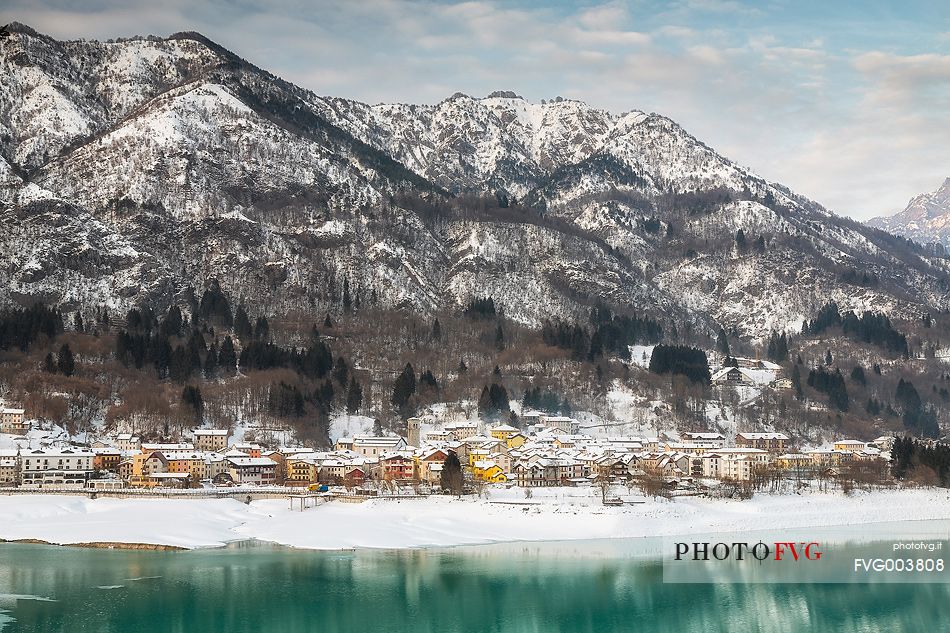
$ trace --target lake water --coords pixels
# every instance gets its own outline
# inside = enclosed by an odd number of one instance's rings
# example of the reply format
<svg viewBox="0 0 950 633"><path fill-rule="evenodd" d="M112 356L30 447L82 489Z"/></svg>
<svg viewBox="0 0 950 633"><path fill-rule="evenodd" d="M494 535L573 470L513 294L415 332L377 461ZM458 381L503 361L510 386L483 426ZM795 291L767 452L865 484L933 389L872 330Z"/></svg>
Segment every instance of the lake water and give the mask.
<svg viewBox="0 0 950 633"><path fill-rule="evenodd" d="M176 552L101 550L0 543L0 631L7 632L189 632L410 632L583 632L642 631L680 633L740 632L791 633L813 631L843 633L950 631L950 584L664 584L663 564L657 555L658 541L630 540L484 546L436 550L332 552L297 551L255 544L238 544L225 549Z"/></svg>

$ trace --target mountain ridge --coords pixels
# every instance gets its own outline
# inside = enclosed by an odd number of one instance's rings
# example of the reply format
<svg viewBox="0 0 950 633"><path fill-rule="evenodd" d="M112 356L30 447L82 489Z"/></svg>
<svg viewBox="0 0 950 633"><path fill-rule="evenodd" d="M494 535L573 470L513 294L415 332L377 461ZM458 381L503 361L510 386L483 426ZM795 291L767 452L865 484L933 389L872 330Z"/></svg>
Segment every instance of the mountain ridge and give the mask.
<svg viewBox="0 0 950 633"><path fill-rule="evenodd" d="M868 221L868 225L908 237L916 241L926 243L930 242L940 244L945 247L950 245L950 176L938 188L931 192L919 194L911 199L905 209L891 216L876 217Z"/></svg>
<svg viewBox="0 0 950 633"><path fill-rule="evenodd" d="M59 42L20 25L0 45L0 159L0 212L10 229L0 243L1 304L43 300L74 309L103 303L121 312L141 302L169 303L215 278L230 295L262 312L341 311L344 283L370 303L423 313L460 309L476 296L494 296L510 318L532 326L552 317L578 321L597 303L654 315L709 336L723 327L759 339L772 330L794 331L829 300L853 310L875 309L906 320L950 306L950 268L941 256L832 214L820 205L723 157L669 118L636 110L617 115L571 99L532 104L506 91L479 98L456 94L434 105L378 104L321 96L280 79L197 33L115 40ZM876 284L851 283L855 270Z"/></svg>

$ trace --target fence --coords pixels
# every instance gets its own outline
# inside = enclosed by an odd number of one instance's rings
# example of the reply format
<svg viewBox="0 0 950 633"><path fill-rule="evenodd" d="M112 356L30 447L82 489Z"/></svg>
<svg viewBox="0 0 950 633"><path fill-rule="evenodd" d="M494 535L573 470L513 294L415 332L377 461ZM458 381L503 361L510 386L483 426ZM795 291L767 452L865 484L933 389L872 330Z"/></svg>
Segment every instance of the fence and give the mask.
<svg viewBox="0 0 950 633"><path fill-rule="evenodd" d="M402 501L425 498L429 495L410 494L400 495L385 494L379 495L358 495L350 493L320 493L302 496L300 488L244 487L217 489L147 489L129 488L107 489L73 488L43 488L39 489L10 487L0 489L0 494L13 495L78 495L93 498L107 497L114 498L163 498L198 499L235 498L243 501L265 499L287 499L291 497L306 496L330 500L337 499L343 501L360 502L373 499Z"/></svg>

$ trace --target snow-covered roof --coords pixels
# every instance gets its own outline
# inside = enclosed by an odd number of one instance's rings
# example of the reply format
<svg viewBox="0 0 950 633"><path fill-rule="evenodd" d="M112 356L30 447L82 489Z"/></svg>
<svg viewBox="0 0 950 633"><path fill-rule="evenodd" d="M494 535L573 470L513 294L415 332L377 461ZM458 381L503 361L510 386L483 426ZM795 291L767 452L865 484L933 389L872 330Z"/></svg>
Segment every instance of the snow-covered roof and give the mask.
<svg viewBox="0 0 950 633"><path fill-rule="evenodd" d="M21 456L32 457L44 457L48 458L59 457L94 457L94 454L90 451L74 449L50 448L44 449L37 449L20 453Z"/></svg>
<svg viewBox="0 0 950 633"><path fill-rule="evenodd" d="M165 451L188 450L194 450L194 445L190 443L143 443L141 448L145 451Z"/></svg>
<svg viewBox="0 0 950 633"><path fill-rule="evenodd" d="M767 451L755 448L732 447L726 448L716 449L712 454L726 455L731 454L760 455L767 454Z"/></svg>
<svg viewBox="0 0 950 633"><path fill-rule="evenodd" d="M789 440L788 436L782 433L772 432L742 432L737 433L737 437L741 437L748 440Z"/></svg>
<svg viewBox="0 0 950 633"><path fill-rule="evenodd" d="M353 444L356 445L383 446L395 446L404 441L402 437L396 436L366 436L358 435L353 438Z"/></svg>
<svg viewBox="0 0 950 633"><path fill-rule="evenodd" d="M695 439L712 440L724 440L725 438L722 434L718 433L704 432L684 432L683 435L695 440Z"/></svg>
<svg viewBox="0 0 950 633"><path fill-rule="evenodd" d="M262 457L258 458L248 457L229 457L228 462L235 466L244 467L260 466L269 467L276 467L276 463L271 459Z"/></svg>

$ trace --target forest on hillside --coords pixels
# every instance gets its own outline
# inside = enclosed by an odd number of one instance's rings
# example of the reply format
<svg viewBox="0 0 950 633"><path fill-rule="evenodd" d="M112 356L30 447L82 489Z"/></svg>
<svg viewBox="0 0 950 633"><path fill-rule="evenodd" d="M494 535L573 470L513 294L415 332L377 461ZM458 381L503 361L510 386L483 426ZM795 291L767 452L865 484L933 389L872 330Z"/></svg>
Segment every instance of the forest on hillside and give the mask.
<svg viewBox="0 0 950 633"><path fill-rule="evenodd" d="M24 403L31 417L63 425L75 434L132 431L150 438L174 438L196 425L230 426L251 420L258 429L289 429L300 441L327 446L332 416L347 413L376 418L376 429L402 432L405 419L445 402L461 414L520 425L516 412L523 408L565 414L587 413L605 424L634 423L660 431L732 427L785 430L804 443L820 439L823 434L871 438L889 431L936 438L950 408L950 372L936 355L936 340L922 337L940 330L933 319L900 332L889 320L873 315L839 314L834 306L824 308L798 333L776 333L756 346L722 330L715 341L678 341L657 322L636 313L620 314L603 305L593 306L586 322L546 321L536 330L508 320L492 297L476 297L456 313L422 319L405 312L349 305L335 314L253 314L230 299L212 279L196 301L160 312L144 305L117 316L101 306L65 314L41 305L4 312L0 318L0 388L6 400ZM765 388L750 402L741 402L737 390L710 383L709 364L731 365L739 355L766 358L780 365L793 386L789 390ZM653 349L650 359L631 358L632 345ZM635 405L624 412L617 408L619 393ZM908 349L931 350L912 357Z"/></svg>

